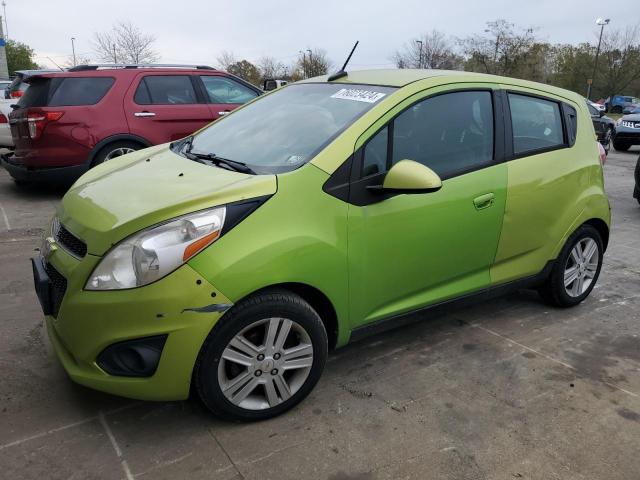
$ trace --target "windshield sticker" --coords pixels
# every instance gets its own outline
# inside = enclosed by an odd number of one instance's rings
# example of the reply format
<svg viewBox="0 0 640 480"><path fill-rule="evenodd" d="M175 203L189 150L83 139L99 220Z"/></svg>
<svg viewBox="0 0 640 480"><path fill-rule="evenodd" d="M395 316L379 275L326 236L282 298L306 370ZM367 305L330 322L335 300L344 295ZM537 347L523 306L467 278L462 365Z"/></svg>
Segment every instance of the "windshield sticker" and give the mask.
<svg viewBox="0 0 640 480"><path fill-rule="evenodd" d="M350 100L363 102L370 103L374 103L383 98L387 94L378 92L359 89L352 89L344 88L333 94L331 98Z"/></svg>

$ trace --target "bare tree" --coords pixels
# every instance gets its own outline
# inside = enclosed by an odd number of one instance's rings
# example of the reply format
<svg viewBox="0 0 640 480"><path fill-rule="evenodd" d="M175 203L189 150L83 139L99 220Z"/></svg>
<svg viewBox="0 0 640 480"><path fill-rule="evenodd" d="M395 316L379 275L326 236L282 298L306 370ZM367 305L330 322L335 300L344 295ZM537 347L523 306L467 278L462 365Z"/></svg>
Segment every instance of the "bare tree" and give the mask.
<svg viewBox="0 0 640 480"><path fill-rule="evenodd" d="M97 57L102 61L117 63L130 63L134 64L145 63L155 63L159 58L158 53L153 49L153 45L156 39L152 34L145 34L137 27L129 22L120 22L112 27L110 31L94 33L93 46Z"/></svg>
<svg viewBox="0 0 640 480"><path fill-rule="evenodd" d="M298 58L294 64L293 68L292 77L308 78L323 75L327 73L332 68L333 64L328 58L325 49L315 48L313 49L308 49L300 53Z"/></svg>
<svg viewBox="0 0 640 480"><path fill-rule="evenodd" d="M462 69L463 63L463 58L455 53L453 44L443 33L433 29L432 31L412 39L392 55L392 59L398 68L418 68L441 69L457 70Z"/></svg>
<svg viewBox="0 0 640 480"><path fill-rule="evenodd" d="M484 31L485 35L474 35L459 41L464 55L467 59L465 68L469 70L501 75L517 76L523 65L531 62L531 54L536 52L534 46L538 44L533 28L515 30L515 25L502 19L486 23L487 27Z"/></svg>
<svg viewBox="0 0 640 480"><path fill-rule="evenodd" d="M288 73L287 68L284 64L273 57L267 56L262 56L258 61L257 65L263 79L269 79L267 78L275 79L282 78L286 77Z"/></svg>
<svg viewBox="0 0 640 480"><path fill-rule="evenodd" d="M624 93L625 89L640 78L640 24L622 29L608 31L602 38L601 58L596 75L595 83L601 85L600 89L607 96Z"/></svg>
<svg viewBox="0 0 640 480"><path fill-rule="evenodd" d="M74 65L74 58L71 54L61 65L65 68L70 68L77 65L84 65L89 64L91 63L91 59L89 56L85 55L76 55L76 61Z"/></svg>
<svg viewBox="0 0 640 480"><path fill-rule="evenodd" d="M228 71L229 67L237 63L238 61L234 53L230 51L224 50L220 54L217 58L218 65L222 70Z"/></svg>

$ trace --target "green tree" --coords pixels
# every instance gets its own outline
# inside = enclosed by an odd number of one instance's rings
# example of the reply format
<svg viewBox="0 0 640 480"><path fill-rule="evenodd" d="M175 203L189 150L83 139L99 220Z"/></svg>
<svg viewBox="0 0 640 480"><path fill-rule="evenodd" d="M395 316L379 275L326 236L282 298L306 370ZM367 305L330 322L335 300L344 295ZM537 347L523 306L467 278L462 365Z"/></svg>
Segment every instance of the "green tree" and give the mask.
<svg viewBox="0 0 640 480"><path fill-rule="evenodd" d="M33 61L34 50L25 44L23 43L12 40L7 40L5 49L7 60L9 75L13 75L16 70L22 70L35 69L39 66Z"/></svg>
<svg viewBox="0 0 640 480"><path fill-rule="evenodd" d="M242 60L231 64L226 67L227 71L232 74L237 76L257 86L260 85L261 78L261 74L259 70L255 65L250 62L246 60Z"/></svg>

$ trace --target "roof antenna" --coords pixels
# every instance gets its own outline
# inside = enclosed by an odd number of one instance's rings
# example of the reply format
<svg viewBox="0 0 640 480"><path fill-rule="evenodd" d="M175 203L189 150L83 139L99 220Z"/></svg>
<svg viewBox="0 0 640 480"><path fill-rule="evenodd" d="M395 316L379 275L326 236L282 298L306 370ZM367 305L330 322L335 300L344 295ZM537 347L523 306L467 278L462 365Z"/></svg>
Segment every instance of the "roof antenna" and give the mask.
<svg viewBox="0 0 640 480"><path fill-rule="evenodd" d="M339 71L328 77L328 81L333 81L339 79L348 75L348 74L345 70L355 50L359 43L359 41L356 41L350 53L343 66Z"/></svg>

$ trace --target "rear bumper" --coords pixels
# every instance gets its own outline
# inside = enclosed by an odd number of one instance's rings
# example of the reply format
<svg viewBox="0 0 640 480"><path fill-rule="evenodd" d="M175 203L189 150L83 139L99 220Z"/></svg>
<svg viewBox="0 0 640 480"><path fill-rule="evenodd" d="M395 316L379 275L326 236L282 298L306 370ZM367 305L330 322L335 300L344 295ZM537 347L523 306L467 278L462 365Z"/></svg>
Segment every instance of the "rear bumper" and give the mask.
<svg viewBox="0 0 640 480"><path fill-rule="evenodd" d="M42 182L60 184L72 183L88 170L87 165L76 165L63 167L43 168L30 168L18 163L13 158L13 154L0 156L0 163L14 179L27 182Z"/></svg>

